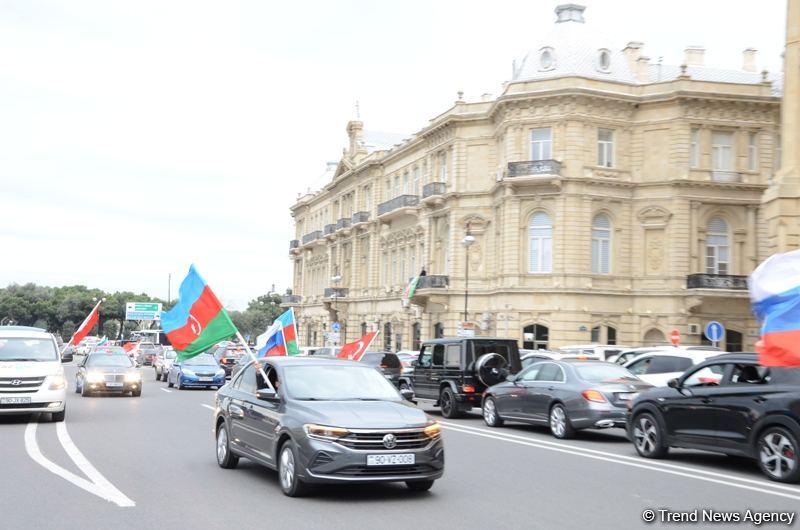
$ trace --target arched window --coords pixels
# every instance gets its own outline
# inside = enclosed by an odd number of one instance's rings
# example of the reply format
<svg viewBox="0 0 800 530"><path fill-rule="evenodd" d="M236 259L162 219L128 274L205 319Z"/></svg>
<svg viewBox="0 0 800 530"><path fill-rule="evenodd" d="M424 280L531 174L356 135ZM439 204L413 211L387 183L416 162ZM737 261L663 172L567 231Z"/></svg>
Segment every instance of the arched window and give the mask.
<svg viewBox="0 0 800 530"><path fill-rule="evenodd" d="M444 326L441 322L437 322L434 326L434 338L438 339L439 338L443 338L444 336Z"/></svg>
<svg viewBox="0 0 800 530"><path fill-rule="evenodd" d="M538 349L547 349L549 338L549 328L540 324L534 324L523 327L523 349L529 349L533 350Z"/></svg>
<svg viewBox="0 0 800 530"><path fill-rule="evenodd" d="M609 218L604 214L600 214L595 216L592 223L591 246L591 254L592 272L598 274L606 274L610 273L611 226Z"/></svg>
<svg viewBox="0 0 800 530"><path fill-rule="evenodd" d="M545 212L536 212L530 219L528 229L529 256L528 269L528 273L548 273L552 272L552 223L550 218Z"/></svg>
<svg viewBox="0 0 800 530"><path fill-rule="evenodd" d="M361 335L362 337L367 334L367 324L366 322L362 322L361 325Z"/></svg>
<svg viewBox="0 0 800 530"><path fill-rule="evenodd" d="M390 322L384 323L384 330L383 334L384 338L384 351L391 351L392 347L392 327Z"/></svg>
<svg viewBox="0 0 800 530"><path fill-rule="evenodd" d="M667 344L665 337L662 331L654 328L648 331L644 336L644 342L643 340L645 346L656 346L663 345Z"/></svg>
<svg viewBox="0 0 800 530"><path fill-rule="evenodd" d="M715 216L708 224L706 234L706 273L724 275L729 274L729 265L730 259L729 252L729 245L728 226L724 219Z"/></svg>
<svg viewBox="0 0 800 530"><path fill-rule="evenodd" d="M421 346L421 324L418 322L414 322L412 326L412 350L419 351Z"/></svg>

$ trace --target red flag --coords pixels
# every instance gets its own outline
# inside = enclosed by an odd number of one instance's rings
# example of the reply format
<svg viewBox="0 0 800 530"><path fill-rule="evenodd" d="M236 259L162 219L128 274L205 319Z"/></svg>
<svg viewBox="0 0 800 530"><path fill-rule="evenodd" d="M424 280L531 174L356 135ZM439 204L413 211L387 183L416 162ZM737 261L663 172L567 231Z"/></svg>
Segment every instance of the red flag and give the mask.
<svg viewBox="0 0 800 530"><path fill-rule="evenodd" d="M73 335L68 344L71 345L77 345L83 340L99 321L99 307L100 303L99 301Z"/></svg>
<svg viewBox="0 0 800 530"><path fill-rule="evenodd" d="M136 350L141 342L142 341L138 341L136 342L129 342L122 346L123 350L127 353L129 353Z"/></svg>
<svg viewBox="0 0 800 530"><path fill-rule="evenodd" d="M363 355L368 349L379 332L375 331L367 334L355 342L348 343L342 346L341 350L337 357L342 359L346 359L355 361L359 361Z"/></svg>

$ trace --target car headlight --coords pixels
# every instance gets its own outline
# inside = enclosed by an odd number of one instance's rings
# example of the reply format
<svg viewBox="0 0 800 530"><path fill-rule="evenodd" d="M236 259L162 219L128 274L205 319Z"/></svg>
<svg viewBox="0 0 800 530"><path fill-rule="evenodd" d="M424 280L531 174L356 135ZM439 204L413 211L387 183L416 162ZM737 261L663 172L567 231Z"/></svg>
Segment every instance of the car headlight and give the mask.
<svg viewBox="0 0 800 530"><path fill-rule="evenodd" d="M441 425L437 422L433 422L425 427L424 431L425 435L432 439L435 439L439 437L441 433Z"/></svg>
<svg viewBox="0 0 800 530"><path fill-rule="evenodd" d="M344 428L317 425L315 424L305 424L303 427L306 433L310 438L328 441L336 441L339 439L348 435L350 431Z"/></svg>
<svg viewBox="0 0 800 530"><path fill-rule="evenodd" d="M103 382L104 380L104 376L102 373L98 372L88 372L86 376L86 381L90 383L96 383Z"/></svg>
<svg viewBox="0 0 800 530"><path fill-rule="evenodd" d="M189 369L185 369L185 367L182 371L182 374L185 375L192 377L194 377L196 376L195 372Z"/></svg>
<svg viewBox="0 0 800 530"><path fill-rule="evenodd" d="M53 375L51 382L49 386L49 390L60 390L66 388L66 380L63 375L59 374L54 376Z"/></svg>
<svg viewBox="0 0 800 530"><path fill-rule="evenodd" d="M125 382L139 382L141 379L141 373L137 372L129 372L125 374Z"/></svg>

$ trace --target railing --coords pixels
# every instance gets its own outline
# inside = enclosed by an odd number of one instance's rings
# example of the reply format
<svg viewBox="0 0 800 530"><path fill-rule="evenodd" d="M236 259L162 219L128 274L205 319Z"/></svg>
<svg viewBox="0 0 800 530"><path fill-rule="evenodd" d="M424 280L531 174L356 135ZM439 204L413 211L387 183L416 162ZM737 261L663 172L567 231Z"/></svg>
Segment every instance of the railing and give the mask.
<svg viewBox="0 0 800 530"><path fill-rule="evenodd" d="M427 275L420 277L417 284L416 289L437 288L444 288L448 286L449 282L449 276L445 275Z"/></svg>
<svg viewBox="0 0 800 530"><path fill-rule="evenodd" d="M369 221L369 212L365 211L361 211L353 214L352 219L351 217L352 224L365 223Z"/></svg>
<svg viewBox="0 0 800 530"><path fill-rule="evenodd" d="M411 207L416 207L419 203L419 196L415 195L401 195L378 205L378 214L379 216L390 212L400 208Z"/></svg>
<svg viewBox="0 0 800 530"><path fill-rule="evenodd" d="M291 304L298 304L302 303L302 296L298 295L282 295L281 300L282 304L290 305Z"/></svg>
<svg viewBox="0 0 800 530"><path fill-rule="evenodd" d="M348 294L349 290L348 288L325 288L323 292L324 298L346 298Z"/></svg>
<svg viewBox="0 0 800 530"><path fill-rule="evenodd" d="M687 289L720 289L743 290L747 290L747 276L741 275L700 274L691 274L687 276Z"/></svg>
<svg viewBox="0 0 800 530"><path fill-rule="evenodd" d="M732 171L723 171L715 170L711 172L711 180L717 182L741 182L741 177L740 173Z"/></svg>
<svg viewBox="0 0 800 530"><path fill-rule="evenodd" d="M446 184L442 182L432 182L423 186L423 199L433 196L439 195L443 195L446 191Z"/></svg>
<svg viewBox="0 0 800 530"><path fill-rule="evenodd" d="M350 217L346 217L338 220L336 224L336 229L338 230L350 227L351 225L351 219Z"/></svg>
<svg viewBox="0 0 800 530"><path fill-rule="evenodd" d="M336 224L326 224L324 227L324 234L325 236L334 234L336 230Z"/></svg>
<svg viewBox="0 0 800 530"><path fill-rule="evenodd" d="M303 236L302 239L302 244L306 244L316 240L322 238L322 231L318 230L317 230Z"/></svg>
<svg viewBox="0 0 800 530"><path fill-rule="evenodd" d="M548 160L541 160L514 162L508 163L508 177L512 178L515 177L537 175L560 175L561 171L561 163L555 160L550 159Z"/></svg>
<svg viewBox="0 0 800 530"><path fill-rule="evenodd" d="M299 248L300 242L299 240L291 240L290 243L290 250Z"/></svg>

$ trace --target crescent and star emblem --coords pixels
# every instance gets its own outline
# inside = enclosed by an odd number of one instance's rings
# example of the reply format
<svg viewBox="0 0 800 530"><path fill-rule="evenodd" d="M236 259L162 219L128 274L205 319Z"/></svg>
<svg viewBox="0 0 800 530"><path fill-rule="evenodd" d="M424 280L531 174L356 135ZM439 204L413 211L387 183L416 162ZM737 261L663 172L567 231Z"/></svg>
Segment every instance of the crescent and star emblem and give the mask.
<svg viewBox="0 0 800 530"><path fill-rule="evenodd" d="M197 318L190 314L189 317L191 331L197 336L199 336L202 331L202 327L200 323L197 319Z"/></svg>

